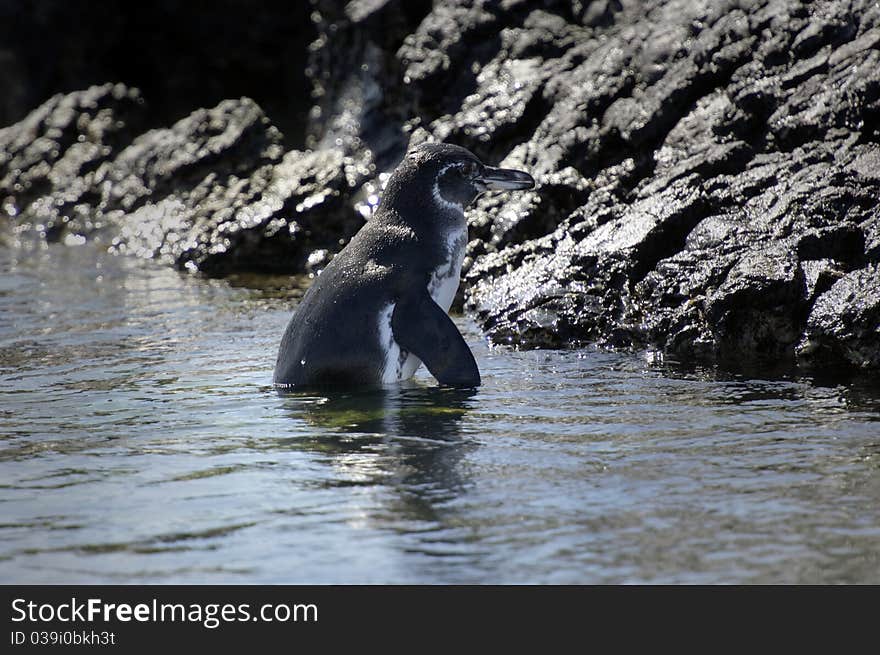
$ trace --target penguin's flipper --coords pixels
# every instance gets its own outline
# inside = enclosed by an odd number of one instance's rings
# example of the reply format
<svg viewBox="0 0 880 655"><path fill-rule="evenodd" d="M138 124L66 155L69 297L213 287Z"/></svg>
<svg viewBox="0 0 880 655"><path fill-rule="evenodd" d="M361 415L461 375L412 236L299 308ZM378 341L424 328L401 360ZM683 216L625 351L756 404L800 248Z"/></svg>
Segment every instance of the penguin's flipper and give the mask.
<svg viewBox="0 0 880 655"><path fill-rule="evenodd" d="M403 298L396 305L391 318L392 332L397 345L418 357L426 366L430 372L442 385L458 387L475 387L481 384L480 374L472 353L455 325L443 309L435 303L426 290Z"/></svg>

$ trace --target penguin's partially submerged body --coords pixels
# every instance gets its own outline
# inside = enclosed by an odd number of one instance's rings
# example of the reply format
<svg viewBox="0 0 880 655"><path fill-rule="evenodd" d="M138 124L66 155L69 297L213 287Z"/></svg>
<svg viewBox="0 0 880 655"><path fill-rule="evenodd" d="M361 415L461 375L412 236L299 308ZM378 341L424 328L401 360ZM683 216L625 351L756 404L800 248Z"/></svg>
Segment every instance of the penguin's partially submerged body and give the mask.
<svg viewBox="0 0 880 655"><path fill-rule="evenodd" d="M297 307L282 339L274 374L274 384L285 387L350 386L389 384L410 378L422 362L442 385L472 387L480 385L480 374L470 349L447 313L456 294L468 237L464 209L481 193L488 190L528 189L535 181L525 172L484 166L468 149L446 144L424 144L410 151L389 179L377 212L320 274Z"/></svg>

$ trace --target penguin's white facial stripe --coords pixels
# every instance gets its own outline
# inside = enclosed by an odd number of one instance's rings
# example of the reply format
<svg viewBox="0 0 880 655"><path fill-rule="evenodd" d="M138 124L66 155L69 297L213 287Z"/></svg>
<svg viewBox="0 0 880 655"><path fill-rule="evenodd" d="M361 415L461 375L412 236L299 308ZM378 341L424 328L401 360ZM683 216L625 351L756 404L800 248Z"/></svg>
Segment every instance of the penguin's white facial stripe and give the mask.
<svg viewBox="0 0 880 655"><path fill-rule="evenodd" d="M432 189L433 198L437 205L448 210L458 212L463 214L465 208L459 203L448 199L443 196L440 187L440 181L445 173L450 169L458 165L456 164L448 164L437 173Z"/></svg>

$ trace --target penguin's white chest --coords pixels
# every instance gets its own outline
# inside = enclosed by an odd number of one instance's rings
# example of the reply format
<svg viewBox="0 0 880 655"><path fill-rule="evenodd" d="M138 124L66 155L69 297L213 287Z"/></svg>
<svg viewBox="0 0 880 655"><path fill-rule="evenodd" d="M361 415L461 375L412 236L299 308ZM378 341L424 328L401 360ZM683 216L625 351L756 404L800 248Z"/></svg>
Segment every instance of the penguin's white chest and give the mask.
<svg viewBox="0 0 880 655"><path fill-rule="evenodd" d="M467 246L467 228L465 224L461 229L450 232L446 240L447 259L434 270L428 284L428 291L437 305L447 312L451 306L458 289L461 273L461 268ZM400 348L394 339L391 324L391 319L395 307L395 303L389 303L379 314L379 335L380 347L386 352L382 383L392 383L411 378L421 364L418 357Z"/></svg>
<svg viewBox="0 0 880 655"><path fill-rule="evenodd" d="M462 265L467 245L467 227L451 232L447 237L447 250L448 256L445 262L436 268L432 274L428 287L429 294L439 306L448 312L456 295L459 285Z"/></svg>

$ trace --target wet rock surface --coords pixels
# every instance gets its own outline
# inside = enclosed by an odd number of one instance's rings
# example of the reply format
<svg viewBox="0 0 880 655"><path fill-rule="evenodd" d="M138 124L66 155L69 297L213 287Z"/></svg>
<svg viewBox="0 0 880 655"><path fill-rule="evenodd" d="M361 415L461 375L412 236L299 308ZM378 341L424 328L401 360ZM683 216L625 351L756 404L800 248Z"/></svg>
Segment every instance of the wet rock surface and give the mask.
<svg viewBox="0 0 880 655"><path fill-rule="evenodd" d="M864 268L853 271L837 280L829 289L818 297L811 307L803 340L798 345L798 352L803 358L832 359L842 359L860 368L875 368L880 366L880 277L877 265L873 264Z"/></svg>
<svg viewBox="0 0 880 655"><path fill-rule="evenodd" d="M161 259L179 267L219 276L238 271L280 273L303 272L313 251L323 249L337 250L364 223L350 199L352 190L363 182L365 173L337 150L283 152L280 133L251 99L227 100L210 109L200 109L168 128L150 130L137 136L130 128L141 112L138 92L119 85L108 85L51 99L21 123L0 132L0 149L7 154L0 169L0 196L18 239L32 238L76 244L88 239L102 241L113 251Z"/></svg>
<svg viewBox="0 0 880 655"><path fill-rule="evenodd" d="M66 95L59 94L51 98L20 123L0 131L0 196L3 200L3 212L10 217L16 217L33 203L42 200L53 191L63 189L74 193L80 179L90 174L115 151L132 141L144 123L143 100L137 91L121 85L106 84Z"/></svg>
<svg viewBox="0 0 880 655"><path fill-rule="evenodd" d="M317 271L360 226L381 194L381 174L391 169L410 143L431 138L465 145L491 164L528 169L538 182L532 192L484 196L468 214L472 239L465 264L464 301L492 341L523 347L564 347L593 342L615 347L654 347L680 357L796 359L805 363L880 366L878 265L880 261L880 7L862 0L719 2L662 1L440 2L361 1L348 3L314 2L307 74L312 86L312 108L303 130L308 151L287 151L271 116L246 97L197 111L168 127L146 131L145 105L135 90L109 85L54 98L0 134L0 193L7 222L19 236L33 233L50 240L95 238L120 251L166 259L178 266L218 275L247 270L282 272Z"/></svg>
<svg viewBox="0 0 880 655"><path fill-rule="evenodd" d="M595 341L612 346L653 346L680 356L701 356L712 359L795 358L805 362L841 362L862 367L877 366L877 226L880 221L880 138L880 10L869 3L675 3L649 4L646 12L626 3L592 33L599 45L566 47L554 63L580 50L576 65L564 64L545 81L532 76L515 87L536 86L546 108L530 137L510 148L505 161L537 172L539 197L550 175L571 166L587 181L575 191L583 201L566 216L519 198L482 201L471 221L482 232L469 273L467 303L493 341L529 347L554 347ZM504 240L510 221L552 229L531 241ZM467 124L458 117L449 118L454 125ZM518 67L507 58L508 71Z"/></svg>

